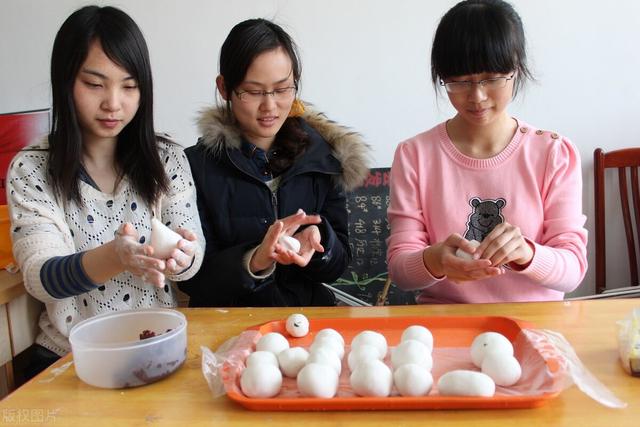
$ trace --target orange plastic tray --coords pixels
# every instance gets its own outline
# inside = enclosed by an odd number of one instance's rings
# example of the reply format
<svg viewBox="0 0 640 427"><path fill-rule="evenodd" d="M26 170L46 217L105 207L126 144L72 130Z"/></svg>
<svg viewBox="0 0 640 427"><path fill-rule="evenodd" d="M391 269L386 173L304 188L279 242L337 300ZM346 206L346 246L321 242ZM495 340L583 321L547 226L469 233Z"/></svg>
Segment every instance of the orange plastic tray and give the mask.
<svg viewBox="0 0 640 427"><path fill-rule="evenodd" d="M540 406L557 396L559 392L533 392L522 395L501 395L497 393L492 397L470 397L442 396L435 394L419 397L409 397L399 396L381 397L337 396L329 399L298 396L276 396L272 398L248 398L239 389L239 371L223 365L223 380L228 397L248 409L268 411L292 411L381 410L458 409L531 408ZM445 347L461 348L470 346L473 340L478 334L488 331L499 332L514 342L523 328L532 328L531 324L515 319L504 317L411 317L336 318L328 319L310 319L310 332L306 337L295 338L288 335L285 328L285 320L273 321L248 329L259 331L262 335L271 332L279 332L288 338L291 346L309 347L313 341L315 333L324 328L334 328L342 334L348 346L354 336L364 330L374 330L384 334L390 347L395 347L399 342L403 330L410 325L423 325L431 331L434 337L434 350ZM531 346L528 351L536 353L532 356L541 358L536 366L552 370L557 369L557 360L547 359ZM343 361L343 375L350 374ZM438 379L434 376L434 387Z"/></svg>

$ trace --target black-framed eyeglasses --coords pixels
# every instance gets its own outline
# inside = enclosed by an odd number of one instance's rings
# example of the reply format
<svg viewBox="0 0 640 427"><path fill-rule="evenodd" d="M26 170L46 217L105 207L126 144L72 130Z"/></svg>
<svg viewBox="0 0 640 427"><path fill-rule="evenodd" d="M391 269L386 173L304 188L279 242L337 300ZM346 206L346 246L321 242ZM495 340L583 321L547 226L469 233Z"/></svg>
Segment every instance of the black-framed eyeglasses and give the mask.
<svg viewBox="0 0 640 427"><path fill-rule="evenodd" d="M297 89L294 85L289 87L277 88L271 91L259 90L249 90L233 91L241 101L248 103L257 103L267 96L272 96L275 101L288 101L294 98Z"/></svg>
<svg viewBox="0 0 640 427"><path fill-rule="evenodd" d="M508 76L504 76L485 79L478 81L456 81L448 82L440 81L440 85L445 87L448 93L456 94L470 92L474 85L477 85L487 91L495 90L504 88L509 80L513 79L515 75L515 72Z"/></svg>

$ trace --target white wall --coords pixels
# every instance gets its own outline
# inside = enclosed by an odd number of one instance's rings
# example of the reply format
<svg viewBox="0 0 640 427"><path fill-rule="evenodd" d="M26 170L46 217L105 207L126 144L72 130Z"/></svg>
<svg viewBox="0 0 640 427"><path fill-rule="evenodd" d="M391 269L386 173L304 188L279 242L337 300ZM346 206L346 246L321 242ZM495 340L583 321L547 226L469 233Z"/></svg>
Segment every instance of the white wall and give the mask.
<svg viewBox="0 0 640 427"><path fill-rule="evenodd" d="M193 122L197 111L213 102L219 48L231 27L243 19L257 16L273 19L289 31L300 47L303 63L302 97L313 102L331 117L360 131L374 148L375 166L389 166L397 143L451 116L453 112L443 97L437 102L429 80L429 50L435 28L441 15L457 1L452 0L116 0L96 4L117 6L129 13L141 27L149 45L154 72L156 104L156 128L171 133L185 146L194 144L198 134ZM640 55L636 46L640 38L640 1L620 0L607 4L594 0L512 0L524 22L528 39L531 64L537 79L512 106L512 114L544 129L554 130L570 137L582 153L584 186L584 211L588 217L587 226L593 238L593 189L592 154L595 147L603 147L607 150L640 144L635 125L640 122ZM48 67L53 39L61 23L73 10L89 2L74 0L0 0L0 112L20 111L50 106ZM622 284L626 276L621 226L607 231L620 243L610 246L610 281ZM593 239L589 243L589 260L592 266L577 295L593 292L594 271Z"/></svg>

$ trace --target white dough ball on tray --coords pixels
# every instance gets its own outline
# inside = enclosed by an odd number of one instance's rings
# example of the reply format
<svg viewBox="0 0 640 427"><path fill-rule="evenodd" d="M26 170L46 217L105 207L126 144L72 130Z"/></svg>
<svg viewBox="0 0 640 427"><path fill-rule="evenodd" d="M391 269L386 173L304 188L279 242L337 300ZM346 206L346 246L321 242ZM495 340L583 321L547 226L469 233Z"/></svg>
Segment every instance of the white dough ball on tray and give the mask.
<svg viewBox="0 0 640 427"><path fill-rule="evenodd" d="M241 375L240 381L242 392L247 396L253 398L269 398L278 394L282 384L282 374L278 368L270 364L265 364L261 365L253 365L245 368Z"/></svg>
<svg viewBox="0 0 640 427"><path fill-rule="evenodd" d="M315 339L309 349L312 353L314 349L323 348L333 352L337 355L340 360L344 357L345 350L344 347L337 339L329 337L320 337L322 338Z"/></svg>
<svg viewBox="0 0 640 427"><path fill-rule="evenodd" d="M315 363L309 363L302 368L297 377L297 385L298 389L303 396L326 398L330 398L335 396L337 392L339 383L339 375L330 367L326 365Z"/></svg>
<svg viewBox="0 0 640 427"><path fill-rule="evenodd" d="M495 383L489 376L483 373L469 370L454 370L446 373L439 378L437 385L439 394L445 396L464 396L491 397L495 394Z"/></svg>
<svg viewBox="0 0 640 427"><path fill-rule="evenodd" d="M312 350L310 350L309 356L306 363L308 364L312 363L316 363L325 365L330 366L339 376L342 370L342 362L334 352L326 348L319 347Z"/></svg>
<svg viewBox="0 0 640 427"><path fill-rule="evenodd" d="M314 336L314 341L326 337L330 337L330 338L338 340L344 348L345 342L343 336L337 331L335 329L329 328L324 328L316 333L315 338Z"/></svg>
<svg viewBox="0 0 640 427"><path fill-rule="evenodd" d="M380 355L379 359L384 359L387 353L388 347L386 339L381 333L369 330L365 330L356 335L351 342L351 347L352 349L359 346L359 345L366 344L372 345L377 348Z"/></svg>
<svg viewBox="0 0 640 427"><path fill-rule="evenodd" d="M521 376L522 372L521 365L515 357L503 352L490 351L486 353L482 363L481 371L491 377L497 385L508 387L517 383Z"/></svg>
<svg viewBox="0 0 640 427"><path fill-rule="evenodd" d="M288 340L281 334L276 332L271 332L264 335L260 338L256 344L256 351L270 351L276 355L285 349L290 347Z"/></svg>
<svg viewBox="0 0 640 427"><path fill-rule="evenodd" d="M297 338L306 336L309 331L309 321L307 317L299 313L295 313L288 317L285 323L285 327L288 333L292 336Z"/></svg>
<svg viewBox="0 0 640 427"><path fill-rule="evenodd" d="M486 353L491 352L499 352L512 356L514 352L513 346L509 340L502 334L495 332L484 332L475 337L471 345L471 358L473 363L479 368L482 366L482 362Z"/></svg>
<svg viewBox="0 0 640 427"><path fill-rule="evenodd" d="M421 325L411 325L404 330L401 336L401 342L411 339L419 341L426 345L429 351L433 351L433 336L429 329Z"/></svg>
<svg viewBox="0 0 640 427"><path fill-rule="evenodd" d="M427 346L420 341L411 339L409 340L403 341L396 347L391 350L391 362L394 369L397 369L403 365L408 364L416 364L426 369L426 370L431 371L433 364L431 353Z"/></svg>
<svg viewBox="0 0 640 427"><path fill-rule="evenodd" d="M248 368L249 366L258 365L269 364L278 367L279 363L277 358L275 354L269 351L255 351L250 354L245 361L245 364Z"/></svg>
<svg viewBox="0 0 640 427"><path fill-rule="evenodd" d="M395 387L402 396L424 396L429 393L433 385L433 378L430 372L421 366L416 364L405 364L396 369L393 375Z"/></svg>
<svg viewBox="0 0 640 427"><path fill-rule="evenodd" d="M291 347L280 352L277 356L278 363L281 370L284 375L291 378L295 378L299 372L305 365L309 356L308 351L301 347Z"/></svg>
<svg viewBox="0 0 640 427"><path fill-rule="evenodd" d="M377 359L369 360L357 365L355 369L351 374L350 379L350 383L353 390L357 395L368 397L386 397L390 395L393 382L393 377L390 369L385 363Z"/></svg>
<svg viewBox="0 0 640 427"><path fill-rule="evenodd" d="M350 371L354 371L357 365L365 361L374 359L381 360L379 350L374 346L370 344L363 344L352 348L348 355L347 360Z"/></svg>

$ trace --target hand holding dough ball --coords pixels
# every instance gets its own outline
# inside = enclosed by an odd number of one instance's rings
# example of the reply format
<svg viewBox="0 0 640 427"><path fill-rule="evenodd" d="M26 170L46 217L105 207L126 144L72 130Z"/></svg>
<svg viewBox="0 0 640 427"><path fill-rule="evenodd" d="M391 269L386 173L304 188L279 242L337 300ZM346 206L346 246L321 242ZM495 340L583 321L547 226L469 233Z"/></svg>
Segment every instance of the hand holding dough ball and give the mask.
<svg viewBox="0 0 640 427"><path fill-rule="evenodd" d="M326 365L315 363L310 363L302 368L297 377L297 385L298 389L303 396L317 397L322 398L331 398L335 396L338 390L339 378L338 374L330 367Z"/></svg>
<svg viewBox="0 0 640 427"><path fill-rule="evenodd" d="M433 363L431 353L425 344L414 339L401 342L398 346L391 351L391 362L394 369L397 369L403 365L408 364L416 364L422 367L428 371L431 371Z"/></svg>
<svg viewBox="0 0 640 427"><path fill-rule="evenodd" d="M170 258L172 251L176 248L178 243L183 237L163 224L154 217L151 221L151 231L150 246L154 249L153 256L159 259L165 259Z"/></svg>
<svg viewBox="0 0 640 427"><path fill-rule="evenodd" d="M426 345L430 352L433 351L433 336L431 332L426 327L419 325L413 325L406 328L403 332L401 338L401 342L411 339L419 341Z"/></svg>
<svg viewBox="0 0 640 427"><path fill-rule="evenodd" d="M300 251L301 245L300 241L293 237L285 235L283 235L278 238L278 244L280 244L284 249L289 250L297 254Z"/></svg>
<svg viewBox="0 0 640 427"><path fill-rule="evenodd" d="M365 330L356 335L353 339L351 343L351 349L363 344L368 344L372 345L377 348L380 356L379 359L384 359L387 353L388 347L386 339L383 335L375 331Z"/></svg>
<svg viewBox="0 0 640 427"><path fill-rule="evenodd" d="M314 340L310 347L310 352L312 352L318 348L324 348L331 351L335 353L341 361L344 356L344 347L337 339L329 337L322 337Z"/></svg>
<svg viewBox="0 0 640 427"><path fill-rule="evenodd" d="M483 373L469 370L455 370L446 373L439 378L438 383L438 391L440 395L447 396L469 396L492 397L495 392L495 383L489 376Z"/></svg>
<svg viewBox="0 0 640 427"><path fill-rule="evenodd" d="M246 396L254 398L269 398L278 394L282 384L282 374L278 368L270 364L265 364L261 365L253 365L244 369L241 375L240 381L241 389Z"/></svg>
<svg viewBox="0 0 640 427"><path fill-rule="evenodd" d="M429 371L418 365L409 363L410 364L405 364L396 369L393 375L394 383L399 393L403 396L426 396L430 391L433 384L433 377Z"/></svg>
<svg viewBox="0 0 640 427"><path fill-rule="evenodd" d="M279 365L278 359L274 353L267 351L255 351L250 354L245 361L245 365L248 367L255 365L259 365L268 364L278 367Z"/></svg>
<svg viewBox="0 0 640 427"><path fill-rule="evenodd" d="M516 384L521 376L522 372L521 365L514 356L501 352L490 351L486 353L481 366L481 371L491 377L497 385L507 387Z"/></svg>
<svg viewBox="0 0 640 427"><path fill-rule="evenodd" d="M316 363L325 365L330 366L339 376L342 370L342 364L340 360L335 352L327 348L319 347L310 350L309 356L306 363L308 364L312 363Z"/></svg>
<svg viewBox="0 0 640 427"><path fill-rule="evenodd" d="M326 328L321 330L315 335L314 340L318 340L322 338L328 337L339 341L343 347L345 343L344 339L341 334L334 329L330 328Z"/></svg>
<svg viewBox="0 0 640 427"><path fill-rule="evenodd" d="M455 255L458 257L468 260L472 260L474 255L466 251L459 247L456 251ZM469 243L476 248L480 245L480 242L479 242L475 240L470 240Z"/></svg>
<svg viewBox="0 0 640 427"><path fill-rule="evenodd" d="M287 339L282 335L273 331L262 336L258 341L256 345L256 351L269 351L277 355L282 351L290 347Z"/></svg>
<svg viewBox="0 0 640 427"><path fill-rule="evenodd" d="M363 362L374 359L381 360L380 353L376 347L370 344L362 344L352 348L347 358L349 369L353 372L358 365Z"/></svg>
<svg viewBox="0 0 640 427"><path fill-rule="evenodd" d="M353 390L357 395L368 397L386 397L390 395L393 382L393 377L391 371L387 365L378 359L369 360L357 365L355 369L351 374L350 379L350 383Z"/></svg>
<svg viewBox="0 0 640 427"><path fill-rule="evenodd" d="M485 354L489 352L499 352L513 356L513 347L510 341L502 334L494 332L486 332L478 335L473 341L471 347L471 358L473 363L479 368L481 368Z"/></svg>
<svg viewBox="0 0 640 427"><path fill-rule="evenodd" d="M281 370L284 375L291 378L295 378L306 363L309 356L309 353L303 347L293 347L284 350L277 354L277 360Z"/></svg>
<svg viewBox="0 0 640 427"><path fill-rule="evenodd" d="M307 317L302 314L297 313L291 315L287 318L285 327L288 333L292 336L297 338L306 336L309 331L309 321Z"/></svg>

